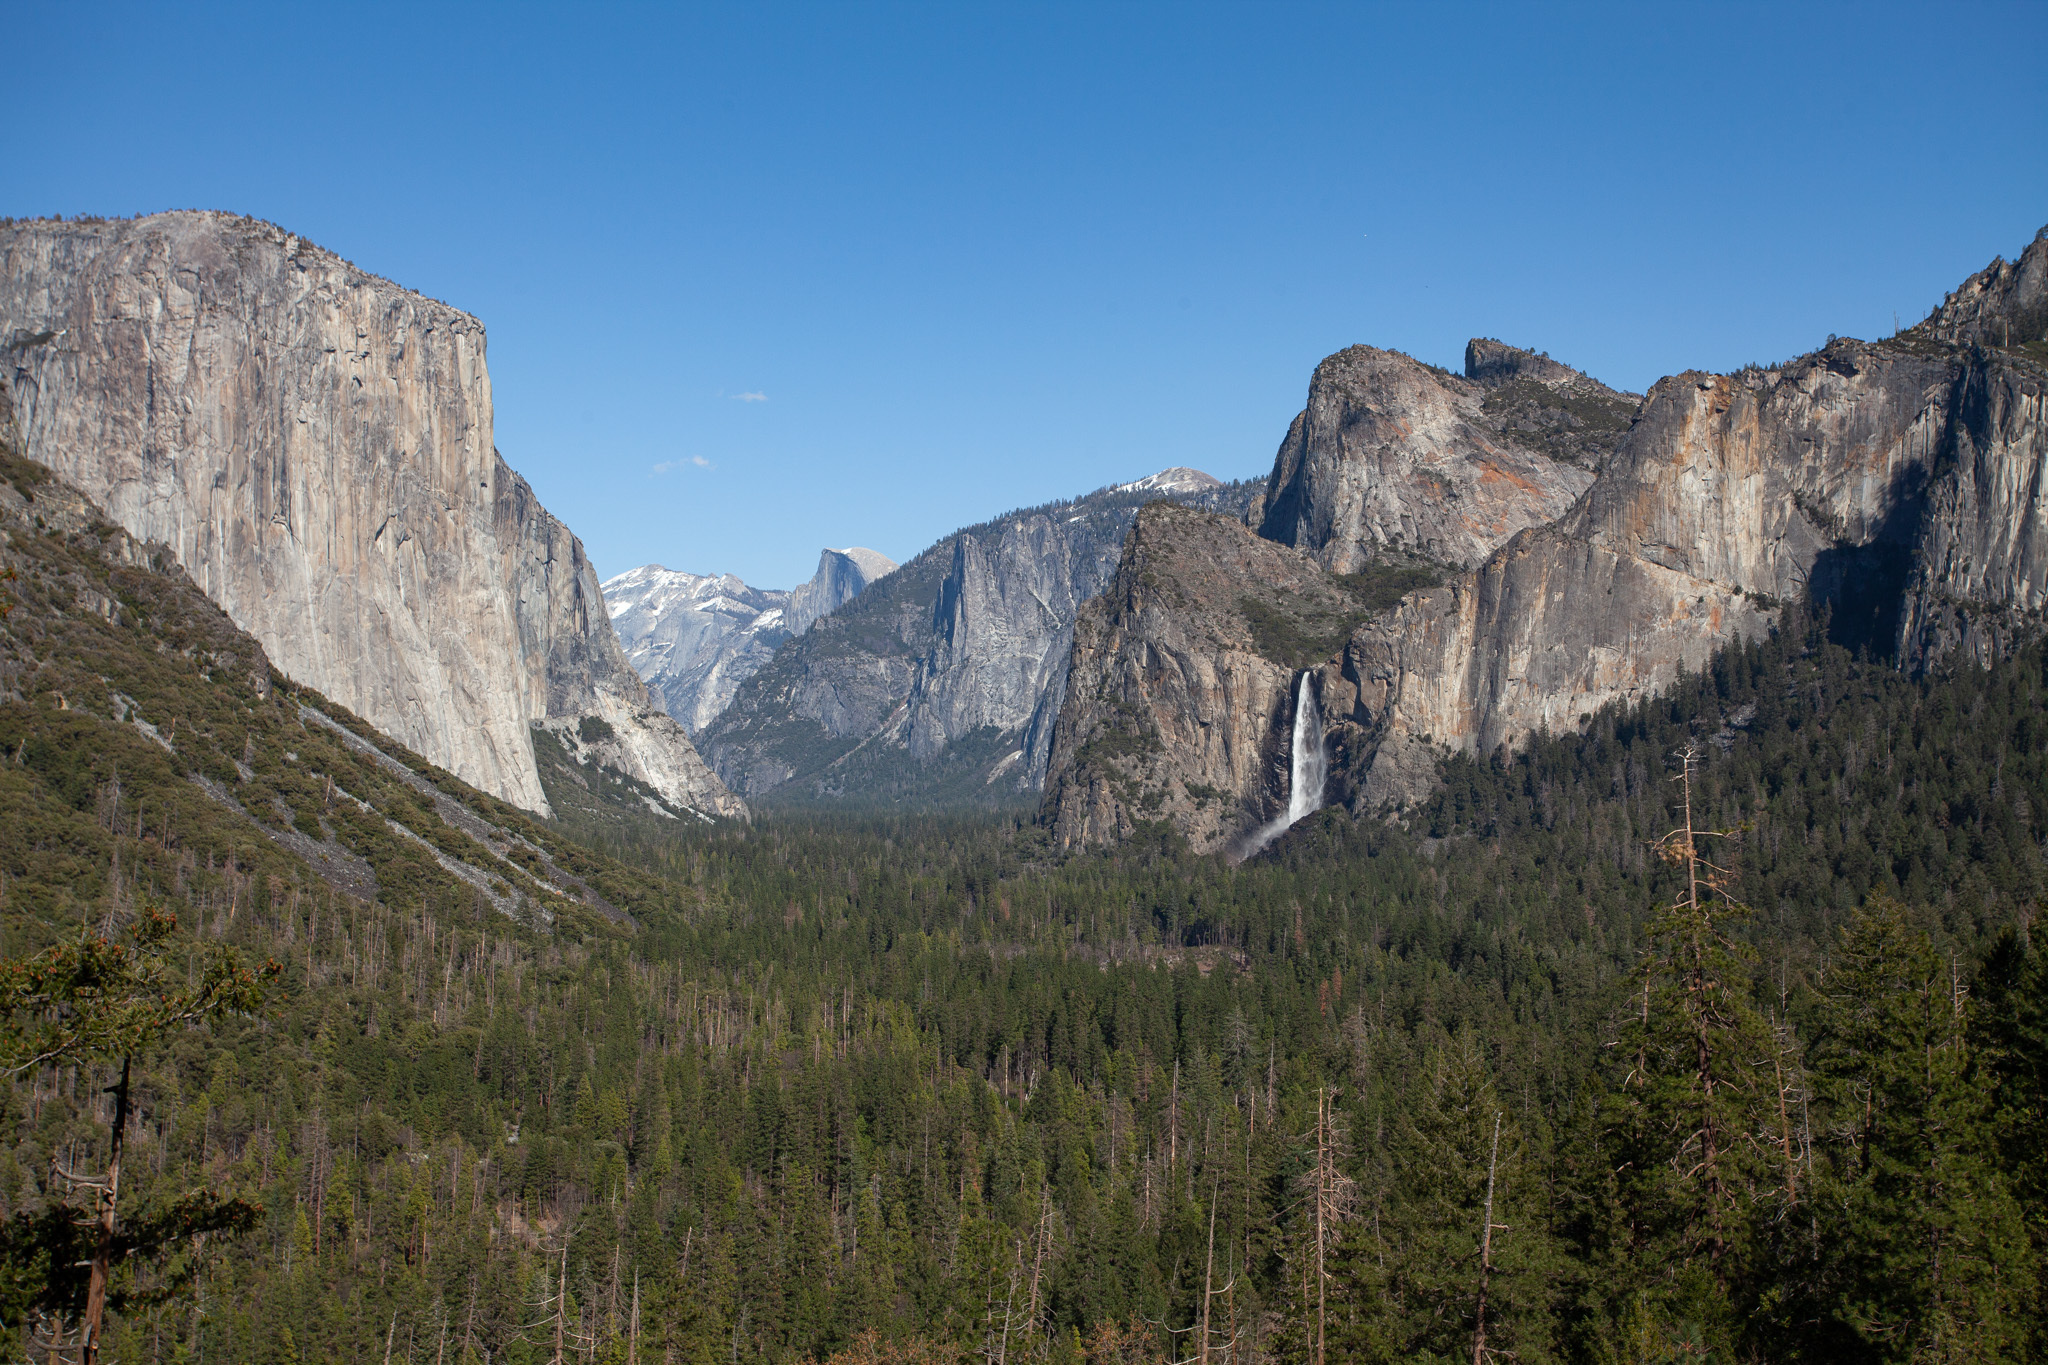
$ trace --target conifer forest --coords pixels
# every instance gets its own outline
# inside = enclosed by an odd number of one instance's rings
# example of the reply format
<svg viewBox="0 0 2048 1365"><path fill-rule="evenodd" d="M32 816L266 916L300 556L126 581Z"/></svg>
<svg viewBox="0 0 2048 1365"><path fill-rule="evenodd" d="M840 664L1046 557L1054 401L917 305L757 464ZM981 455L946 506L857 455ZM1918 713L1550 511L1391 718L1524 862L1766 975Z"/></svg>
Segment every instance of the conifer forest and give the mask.
<svg viewBox="0 0 2048 1365"><path fill-rule="evenodd" d="M2034 934L2048 806L2048 648L1911 678L1800 605L1659 697L1494 761L1446 760L1439 794L1395 821L1324 810L1242 865L1189 854L1163 827L1113 850L1059 854L1030 811L819 813L791 807L693 828L591 808L542 822L468 789L267 670L183 576L111 553L118 531L51 511L43 531L13 534L5 637L17 698L0 705L0 1003L7 1011L1 1294L16 1353L58 1353L99 1295L102 1361L532 1365L837 1361L1162 1362L1853 1360L2024 1361L2048 1350L2048 962ZM451 874L478 840L510 850L489 882ZM16 460L8 486L33 502L40 475Z"/></svg>

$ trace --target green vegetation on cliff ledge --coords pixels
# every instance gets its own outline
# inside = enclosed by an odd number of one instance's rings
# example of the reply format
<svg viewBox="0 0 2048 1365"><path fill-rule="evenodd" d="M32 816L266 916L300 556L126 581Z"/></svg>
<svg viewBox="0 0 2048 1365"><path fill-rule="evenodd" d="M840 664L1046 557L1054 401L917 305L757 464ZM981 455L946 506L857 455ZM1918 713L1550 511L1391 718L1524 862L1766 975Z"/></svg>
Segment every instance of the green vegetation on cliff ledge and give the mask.
<svg viewBox="0 0 2048 1365"><path fill-rule="evenodd" d="M1775 638L1729 649L1666 695L1499 762L1449 763L1443 792L1404 827L1322 811L1251 864L1188 857L1162 835L1064 861L1018 816L759 817L753 825L686 826L613 803L549 826L479 795L278 678L187 580L16 467L0 496L15 609L0 626L0 846L6 954L17 956L158 904L178 915L185 952L221 943L284 965L265 1015L184 1030L138 1064L129 1153L138 1208L204 1188L263 1206L256 1230L208 1257L192 1293L115 1318L107 1355L122 1361L790 1361L845 1352L848 1359L1145 1360L1230 1359L1469 1360L1477 1347L1525 1361L2024 1359L2042 1354L2048 967L2027 932L2045 884L2048 652L1922 681L1842 650L1795 611ZM86 1170L103 1160L105 1068L55 1065L1 1087L0 1215L53 1207L52 1159ZM1682 819L1671 754L1690 741L1705 753L1691 787L1697 842L1728 874L1699 902L1668 834Z"/></svg>
<svg viewBox="0 0 2048 1365"><path fill-rule="evenodd" d="M1335 602L1324 595L1294 594L1277 591L1242 598L1235 604L1260 655L1295 669L1311 668L1336 657L1359 625L1373 615L1397 605L1408 593L1438 585L1443 577L1440 568L1424 563L1375 562L1359 573L1331 575L1329 581L1341 590Z"/></svg>

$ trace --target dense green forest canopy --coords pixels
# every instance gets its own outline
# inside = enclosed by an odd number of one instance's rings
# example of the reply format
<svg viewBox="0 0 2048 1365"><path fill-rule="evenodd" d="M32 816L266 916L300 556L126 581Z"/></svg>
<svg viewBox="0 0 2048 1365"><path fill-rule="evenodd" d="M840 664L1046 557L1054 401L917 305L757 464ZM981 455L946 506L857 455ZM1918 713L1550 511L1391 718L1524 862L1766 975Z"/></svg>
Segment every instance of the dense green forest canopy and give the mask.
<svg viewBox="0 0 2048 1365"><path fill-rule="evenodd" d="M208 1188L262 1205L254 1231L207 1247L193 1291L116 1317L108 1356L124 1360L497 1362L876 1358L1325 1360L2021 1359L2048 1346L2038 1271L2048 1197L2048 971L2031 940L2048 797L2048 650L1920 680L1829 641L1827 623L1792 608L1772 639L1738 643L1664 695L1498 760L1448 759L1441 793L1398 821L1324 811L1243 866L1189 855L1161 828L1120 849L1061 857L1025 814L778 814L700 829L564 801L553 825L496 804L397 748L370 755L359 723L276 677L173 568L119 561L117 532L76 519L10 531L9 694L0 704L0 950L15 957L130 921L145 904L176 914L193 960L218 943L282 967L260 1015L190 1028L138 1059L124 1198L140 1213ZM108 1075L50 1064L7 1084L0 1213L29 1220L66 1196L51 1163L87 1169L105 1148ZM1697 751L1688 794L1674 754Z"/></svg>

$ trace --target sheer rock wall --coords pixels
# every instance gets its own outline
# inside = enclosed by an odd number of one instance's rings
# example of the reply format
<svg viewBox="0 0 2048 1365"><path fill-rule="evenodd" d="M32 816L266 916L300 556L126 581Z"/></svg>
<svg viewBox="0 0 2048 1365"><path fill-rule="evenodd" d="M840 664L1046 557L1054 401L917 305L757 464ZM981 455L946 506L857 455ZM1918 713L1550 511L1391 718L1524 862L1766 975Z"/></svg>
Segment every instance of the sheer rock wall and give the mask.
<svg viewBox="0 0 2048 1365"><path fill-rule="evenodd" d="M647 696L619 649L583 547L496 454L483 327L467 314L373 276L273 225L228 214L180 211L125 221L24 221L0 227L0 348L16 394L27 453L94 498L135 537L169 543L192 576L281 667L471 783L531 810L545 811L528 727L547 720L600 714L617 727L641 777L683 804L718 815L744 812Z"/></svg>

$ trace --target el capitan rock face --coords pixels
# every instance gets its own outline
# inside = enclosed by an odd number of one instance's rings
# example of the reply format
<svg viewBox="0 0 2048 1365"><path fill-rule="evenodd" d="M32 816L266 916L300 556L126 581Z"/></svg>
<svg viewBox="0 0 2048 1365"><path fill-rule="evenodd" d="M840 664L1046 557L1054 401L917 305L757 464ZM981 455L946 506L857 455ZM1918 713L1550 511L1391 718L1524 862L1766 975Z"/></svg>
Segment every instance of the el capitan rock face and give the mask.
<svg viewBox="0 0 2048 1365"><path fill-rule="evenodd" d="M0 227L0 343L19 407L26 452L99 502L135 537L168 543L195 579L287 674L317 688L463 779L529 809L545 811L528 727L596 714L615 727L636 775L678 803L715 815L745 812L656 708L619 648L583 547L496 454L483 328L473 317L363 272L278 227L233 215L182 211L127 221L24 221Z"/></svg>

